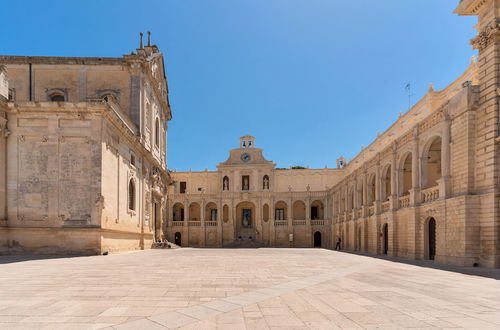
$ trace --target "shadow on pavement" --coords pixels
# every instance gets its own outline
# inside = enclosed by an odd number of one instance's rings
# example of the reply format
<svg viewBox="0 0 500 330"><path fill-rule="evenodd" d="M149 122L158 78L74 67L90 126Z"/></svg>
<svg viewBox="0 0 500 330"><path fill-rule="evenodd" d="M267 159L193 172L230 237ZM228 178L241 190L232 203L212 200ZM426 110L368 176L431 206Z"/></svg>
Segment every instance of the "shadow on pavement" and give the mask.
<svg viewBox="0 0 500 330"><path fill-rule="evenodd" d="M353 251L345 251L343 250L338 252L368 257L399 263L434 269L453 272L469 275L485 277L497 280L500 280L500 269L496 268L474 267L465 267L449 265L439 264L434 261L430 260L411 260L398 257L394 257L383 255L375 255L366 253L362 253Z"/></svg>

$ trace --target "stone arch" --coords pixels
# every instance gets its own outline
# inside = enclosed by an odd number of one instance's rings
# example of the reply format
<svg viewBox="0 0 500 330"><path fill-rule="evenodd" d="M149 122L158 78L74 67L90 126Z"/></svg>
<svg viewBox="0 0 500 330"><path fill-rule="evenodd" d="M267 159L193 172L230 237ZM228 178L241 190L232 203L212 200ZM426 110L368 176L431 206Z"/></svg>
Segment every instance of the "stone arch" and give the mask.
<svg viewBox="0 0 500 330"><path fill-rule="evenodd" d="M311 220L324 220L324 206L323 202L319 200L316 200L311 203L311 210L310 217L311 215Z"/></svg>
<svg viewBox="0 0 500 330"><path fill-rule="evenodd" d="M431 188L438 185L438 181L441 177L442 149L442 140L440 136L434 136L428 140L424 147L422 155L421 168L422 171L421 182L423 189Z"/></svg>
<svg viewBox="0 0 500 330"><path fill-rule="evenodd" d="M320 231L316 231L313 238L314 240L314 245L313 245L315 248L322 247L322 233Z"/></svg>
<svg viewBox="0 0 500 330"><path fill-rule="evenodd" d="M204 216L205 221L217 221L218 219L218 210L217 206L214 202L210 202L205 205L205 218Z"/></svg>
<svg viewBox="0 0 500 330"><path fill-rule="evenodd" d="M184 209L184 205L182 203L178 202L173 205L173 221L184 221L185 213Z"/></svg>
<svg viewBox="0 0 500 330"><path fill-rule="evenodd" d="M435 260L436 253L437 247L437 220L433 217L428 217L424 222L424 259L431 260Z"/></svg>
<svg viewBox="0 0 500 330"><path fill-rule="evenodd" d="M302 220L306 219L306 208L305 203L301 200L298 200L294 201L292 206L293 212L293 220Z"/></svg>
<svg viewBox="0 0 500 330"><path fill-rule="evenodd" d="M400 195L402 196L409 195L410 191L413 187L412 176L412 168L413 156L411 152L407 152L401 157L399 175L399 179Z"/></svg>
<svg viewBox="0 0 500 330"><path fill-rule="evenodd" d="M367 205L370 206L375 202L376 198L376 177L375 173L370 173L372 174L369 174L367 182Z"/></svg>
<svg viewBox="0 0 500 330"><path fill-rule="evenodd" d="M132 177L129 181L128 188L128 209L134 211L136 210L136 186L135 181Z"/></svg>
<svg viewBox="0 0 500 330"><path fill-rule="evenodd" d="M359 209L360 208L364 205L363 197L364 193L364 187L363 180L359 180L357 184L357 188L356 190L357 196L355 208Z"/></svg>
<svg viewBox="0 0 500 330"><path fill-rule="evenodd" d="M382 241L382 254L386 255L388 254L389 246L389 227L388 223L384 223L382 226L382 231L381 235Z"/></svg>
<svg viewBox="0 0 500 330"><path fill-rule="evenodd" d="M351 186L348 190L347 203L348 201L347 207L347 211L350 212L354 209L355 203L354 205L355 193L355 187L353 186Z"/></svg>
<svg viewBox="0 0 500 330"><path fill-rule="evenodd" d="M381 180L382 196L381 201L383 202L388 201L392 193L391 188L392 181L391 178L391 172L392 168L390 164L384 167L382 171Z"/></svg>
<svg viewBox="0 0 500 330"><path fill-rule="evenodd" d="M189 206L189 215L190 219L187 220L190 220L197 221L201 220L201 212L199 203L195 202L192 202Z"/></svg>
<svg viewBox="0 0 500 330"><path fill-rule="evenodd" d="M248 201L237 203L236 208L236 228L255 228L255 204Z"/></svg>
<svg viewBox="0 0 500 330"><path fill-rule="evenodd" d="M288 218L288 206L286 202L281 200L275 203L275 219L278 220L287 220Z"/></svg>

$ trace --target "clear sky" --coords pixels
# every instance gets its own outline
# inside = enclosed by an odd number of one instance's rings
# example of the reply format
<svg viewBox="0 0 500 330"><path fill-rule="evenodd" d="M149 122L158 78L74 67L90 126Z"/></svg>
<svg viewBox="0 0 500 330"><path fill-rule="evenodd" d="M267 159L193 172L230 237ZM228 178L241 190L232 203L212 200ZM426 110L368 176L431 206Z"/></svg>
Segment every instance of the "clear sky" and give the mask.
<svg viewBox="0 0 500 330"><path fill-rule="evenodd" d="M34 1L4 1L1 6L0 33L0 54L14 55L93 56L121 56L137 48L139 43L138 32L152 31L152 42L164 53L173 115L169 128L168 162L171 169L194 170L214 169L217 164L227 158L229 149L238 147L238 137L248 134L256 136L256 146L264 149L264 155L281 167L296 165L315 167L334 166L339 155L350 159L396 120L400 112L408 109L408 98L404 85L411 83L414 103L426 93L429 82L440 90L462 73L475 53L468 44L474 33L475 17L459 17L452 13L459 0L184 0L128 1L124 0Z"/></svg>

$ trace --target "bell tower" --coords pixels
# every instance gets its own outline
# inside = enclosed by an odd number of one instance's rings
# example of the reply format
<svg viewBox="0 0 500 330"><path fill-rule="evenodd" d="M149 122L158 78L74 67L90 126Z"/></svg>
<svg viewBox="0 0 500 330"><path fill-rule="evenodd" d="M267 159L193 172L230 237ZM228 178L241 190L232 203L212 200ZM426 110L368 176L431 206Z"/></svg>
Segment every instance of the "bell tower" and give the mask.
<svg viewBox="0 0 500 330"><path fill-rule="evenodd" d="M255 137L254 137L250 135L247 135L240 137L240 148L254 148L255 144Z"/></svg>

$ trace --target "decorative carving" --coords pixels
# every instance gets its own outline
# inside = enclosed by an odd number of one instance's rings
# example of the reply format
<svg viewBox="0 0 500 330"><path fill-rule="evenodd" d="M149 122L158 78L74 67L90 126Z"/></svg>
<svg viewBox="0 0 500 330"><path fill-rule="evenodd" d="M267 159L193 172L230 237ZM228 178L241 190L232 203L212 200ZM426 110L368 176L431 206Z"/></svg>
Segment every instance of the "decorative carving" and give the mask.
<svg viewBox="0 0 500 330"><path fill-rule="evenodd" d="M21 142L25 142L25 136L24 135L20 135L19 137L18 135L18 141Z"/></svg>
<svg viewBox="0 0 500 330"><path fill-rule="evenodd" d="M25 216L23 215L18 215L18 220L20 221L24 221L25 220Z"/></svg>
<svg viewBox="0 0 500 330"><path fill-rule="evenodd" d="M42 136L41 142L45 143L46 141L47 143L48 139L46 136Z"/></svg>
<svg viewBox="0 0 500 330"><path fill-rule="evenodd" d="M496 19L490 23L485 27L483 29L478 35L471 40L471 44L474 49L481 51L487 47L488 47L491 42L500 39L500 19Z"/></svg>

